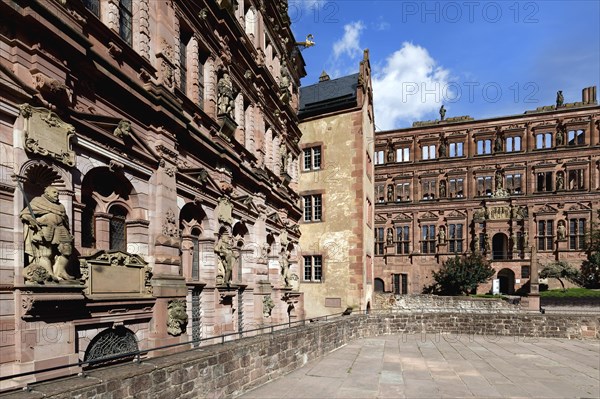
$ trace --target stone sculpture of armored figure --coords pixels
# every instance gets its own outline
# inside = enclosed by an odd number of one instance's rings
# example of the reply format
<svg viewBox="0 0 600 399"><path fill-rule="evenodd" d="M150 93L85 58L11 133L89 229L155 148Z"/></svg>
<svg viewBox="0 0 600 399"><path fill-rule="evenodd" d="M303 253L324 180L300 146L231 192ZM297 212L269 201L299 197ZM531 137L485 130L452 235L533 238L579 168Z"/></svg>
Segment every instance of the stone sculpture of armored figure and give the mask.
<svg viewBox="0 0 600 399"><path fill-rule="evenodd" d="M512 252L515 253L517 252L518 241L516 232L513 232L511 237L512 245Z"/></svg>
<svg viewBox="0 0 600 399"><path fill-rule="evenodd" d="M388 228L387 231L387 236L386 241L387 245L393 245L393 230L392 228Z"/></svg>
<svg viewBox="0 0 600 399"><path fill-rule="evenodd" d="M388 202L392 202L393 201L394 189L392 185L388 185L387 188L387 200Z"/></svg>
<svg viewBox="0 0 600 399"><path fill-rule="evenodd" d="M494 143L494 151L495 153L502 152L503 150L503 138L501 134L499 132L496 136Z"/></svg>
<svg viewBox="0 0 600 399"><path fill-rule="evenodd" d="M440 198L445 198L447 193L446 186L446 181L444 180L443 179L440 183L439 190L439 194Z"/></svg>
<svg viewBox="0 0 600 399"><path fill-rule="evenodd" d="M446 240L446 235L444 227L440 227L438 234L438 240L439 244L445 244Z"/></svg>
<svg viewBox="0 0 600 399"><path fill-rule="evenodd" d="M558 172L557 174L556 181L556 189L559 190L563 190L564 188L564 177L562 172Z"/></svg>
<svg viewBox="0 0 600 399"><path fill-rule="evenodd" d="M218 109L219 115L226 115L232 118L233 116L233 105L234 101L233 96L233 86L230 78L228 72L225 72L218 82Z"/></svg>
<svg viewBox="0 0 600 399"><path fill-rule="evenodd" d="M285 287L290 287L289 276L290 255L290 251L289 250L285 250L281 252L280 262L281 274Z"/></svg>
<svg viewBox="0 0 600 399"><path fill-rule="evenodd" d="M442 121L445 120L446 110L444 107L444 105L443 104L440 108L439 112L440 116L440 117Z"/></svg>
<svg viewBox="0 0 600 399"><path fill-rule="evenodd" d="M447 140L446 138L442 136L440 140L439 149L439 157L442 158L446 157L447 155Z"/></svg>
<svg viewBox="0 0 600 399"><path fill-rule="evenodd" d="M558 240L565 240L566 238L566 228L565 224L563 220L561 220L558 222L557 231Z"/></svg>
<svg viewBox="0 0 600 399"><path fill-rule="evenodd" d="M394 161L394 156L395 151L394 146L391 140L389 138L387 141L387 162L389 163L393 163Z"/></svg>
<svg viewBox="0 0 600 399"><path fill-rule="evenodd" d="M557 93L556 102L556 107L562 107L564 103L564 97L561 90L560 89Z"/></svg>
<svg viewBox="0 0 600 399"><path fill-rule="evenodd" d="M237 258L235 252L233 251L232 240L229 234L225 233L216 243L214 250L217 255L217 283L229 285L231 283L233 266Z"/></svg>
<svg viewBox="0 0 600 399"><path fill-rule="evenodd" d="M44 191L43 195L35 198L20 212L20 219L25 224L24 233L25 251L29 257L29 263L27 267L30 271L41 266L47 273L51 280L71 280L75 278L67 272L67 267L72 250L73 237L69 230L69 220L65 208L59 201L59 193L56 187L49 186ZM28 273L25 273L27 279Z"/></svg>
<svg viewBox="0 0 600 399"><path fill-rule="evenodd" d="M502 173L500 170L496 170L495 177L495 186L496 190L503 189L503 178Z"/></svg>
<svg viewBox="0 0 600 399"><path fill-rule="evenodd" d="M288 161L288 153L287 148L285 142L282 142L279 149L281 161L280 172L283 173L287 173Z"/></svg>

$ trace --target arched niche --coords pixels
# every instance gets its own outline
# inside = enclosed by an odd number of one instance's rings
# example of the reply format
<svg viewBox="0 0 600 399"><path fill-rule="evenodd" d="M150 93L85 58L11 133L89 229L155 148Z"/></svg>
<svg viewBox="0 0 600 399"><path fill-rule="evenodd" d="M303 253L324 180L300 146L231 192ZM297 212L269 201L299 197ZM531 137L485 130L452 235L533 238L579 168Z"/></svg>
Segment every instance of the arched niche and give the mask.
<svg viewBox="0 0 600 399"><path fill-rule="evenodd" d="M207 258L205 255L213 250L214 244L214 238L208 237L206 233L207 215L199 204L191 202L186 204L181 208L179 216L179 224L181 232L181 251L183 274L186 279L194 281L199 281L202 277L203 264L202 260Z"/></svg>

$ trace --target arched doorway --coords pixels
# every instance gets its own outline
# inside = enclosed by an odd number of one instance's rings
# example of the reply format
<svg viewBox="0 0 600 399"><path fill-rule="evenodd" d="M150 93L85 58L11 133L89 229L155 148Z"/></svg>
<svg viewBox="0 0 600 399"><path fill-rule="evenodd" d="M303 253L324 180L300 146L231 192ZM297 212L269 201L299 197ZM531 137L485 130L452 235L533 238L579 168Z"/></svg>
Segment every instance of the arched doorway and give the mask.
<svg viewBox="0 0 600 399"><path fill-rule="evenodd" d="M493 236L492 243L492 251L494 260L499 260L508 259L508 237L503 233L498 233Z"/></svg>
<svg viewBox="0 0 600 399"><path fill-rule="evenodd" d="M514 293L515 275L511 269L505 268L496 273L499 280L500 290L500 294L506 294L510 295Z"/></svg>
<svg viewBox="0 0 600 399"><path fill-rule="evenodd" d="M375 278L374 281L374 291L377 292L383 292L385 291L385 287L384 282L381 278Z"/></svg>

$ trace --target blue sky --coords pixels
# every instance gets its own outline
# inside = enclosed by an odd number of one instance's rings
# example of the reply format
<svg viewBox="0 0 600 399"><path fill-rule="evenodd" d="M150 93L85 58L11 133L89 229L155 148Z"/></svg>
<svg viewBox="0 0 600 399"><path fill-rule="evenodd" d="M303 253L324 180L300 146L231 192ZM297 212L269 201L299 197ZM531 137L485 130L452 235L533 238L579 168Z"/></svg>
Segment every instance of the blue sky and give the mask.
<svg viewBox="0 0 600 399"><path fill-rule="evenodd" d="M289 13L296 39L301 42L309 32L313 34L316 46L303 51L308 74L302 81L303 87L315 83L323 69L333 78L357 72L363 49L368 48L372 67L375 104L375 122L378 130L409 127L413 121L439 118L438 110L442 102L447 110L446 117L468 115L476 119L520 113L540 106L554 104L557 90L562 90L566 102L581 101L581 88L600 84L600 1L407 1L393 0L377 1L355 0L289 0Z"/></svg>

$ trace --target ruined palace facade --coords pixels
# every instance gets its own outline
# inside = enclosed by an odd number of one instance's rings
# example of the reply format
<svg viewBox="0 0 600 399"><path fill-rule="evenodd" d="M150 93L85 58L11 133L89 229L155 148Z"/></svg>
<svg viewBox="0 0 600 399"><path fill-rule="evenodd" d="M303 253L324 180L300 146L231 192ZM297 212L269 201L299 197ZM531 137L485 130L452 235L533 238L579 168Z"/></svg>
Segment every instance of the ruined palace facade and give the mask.
<svg viewBox="0 0 600 399"><path fill-rule="evenodd" d="M531 247L536 248L539 266L559 260L580 266L586 254L582 251L586 233L597 220L600 207L600 108L597 104L595 86L583 90L582 102L563 104L559 97L557 105L542 107L522 114L477 120L467 117L444 118L445 112L440 110L441 120L414 123L413 127L376 133L375 158L375 286L376 290L406 294L417 294L432 283L432 271L437 270L447 258L477 250L492 261L501 292L507 294L529 292ZM491 283L479 287L480 292L490 291Z"/></svg>
<svg viewBox="0 0 600 399"><path fill-rule="evenodd" d="M358 311L371 307L373 287L373 148L374 126L373 101L369 52L365 49L358 73L331 80L324 71L318 83L301 88L299 117L302 134L300 145L302 152L299 181L303 215L300 224L302 257L300 282L301 290L305 296L305 310L308 317L344 312L348 307Z"/></svg>
<svg viewBox="0 0 600 399"><path fill-rule="evenodd" d="M27 0L1 1L0 6L0 246L0 376L6 376L99 358L110 354L190 341L303 318L303 297L298 288L298 256L300 207L298 191L300 135L297 116L299 79L305 75L304 63L290 28L286 1ZM81 370L76 367L1 381L2 389Z"/></svg>

